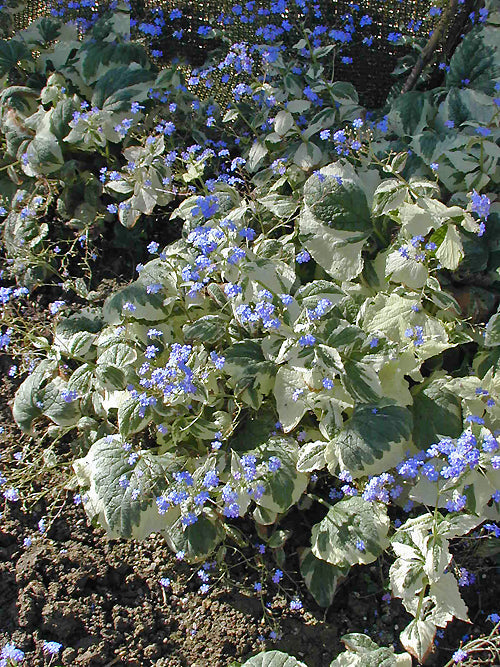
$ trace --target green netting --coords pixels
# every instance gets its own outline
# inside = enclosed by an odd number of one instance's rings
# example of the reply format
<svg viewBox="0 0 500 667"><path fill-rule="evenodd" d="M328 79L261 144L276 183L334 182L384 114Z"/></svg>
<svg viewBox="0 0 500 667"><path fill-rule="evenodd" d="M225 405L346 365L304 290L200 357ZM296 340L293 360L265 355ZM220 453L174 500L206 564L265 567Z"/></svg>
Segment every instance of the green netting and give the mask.
<svg viewBox="0 0 500 667"><path fill-rule="evenodd" d="M356 2L341 0L319 0L313 5L321 10L323 24L341 29L345 22L345 16L354 12L360 17L366 14L373 20L368 29L354 31L352 42L342 45L342 56L352 59L352 63L344 64L337 56L334 71L327 71L325 75L352 82L359 93L361 104L372 108L381 106L394 82L392 75L397 59L409 51L407 47L390 43L388 37L390 33L408 33L408 25L419 26L413 33L425 40L440 18L429 16L430 0L360 0ZM196 1L162 0L131 0L131 17L139 24L162 12L166 18L174 8L182 10L183 16L172 25L168 20L161 37L149 40L149 49L162 51L161 64L166 64L176 58L184 59L193 68L201 66L211 51L222 48L225 40L233 42L263 43L256 33L257 29L277 16L261 16L252 24L242 22L231 10L238 0L210 0ZM26 0L21 5L13 0L17 6L13 18L14 31L24 28L33 20L49 13L51 8L59 8L64 5L61 0ZM459 6L439 48L444 60L449 57L459 40L467 17L481 2L467 0ZM280 18L287 18L292 24L299 22L306 26L312 21L314 9L312 3L307 3L309 9L305 12L291 2ZM218 101L225 102L231 83L224 84L214 75L211 93ZM198 27L209 24L220 28L224 37L213 40L203 39L198 33ZM90 18L95 10L89 9L70 10L65 16L74 18L85 16ZM273 4L273 0L259 0L256 6L267 10ZM182 40L175 39L171 34L177 29L183 29ZM232 25L224 25L224 17L234 18ZM370 46L362 41L368 34L373 40ZM207 91L196 90L203 97ZM294 42L287 44L285 35L284 43L290 48ZM109 4L101 1L100 7Z"/></svg>

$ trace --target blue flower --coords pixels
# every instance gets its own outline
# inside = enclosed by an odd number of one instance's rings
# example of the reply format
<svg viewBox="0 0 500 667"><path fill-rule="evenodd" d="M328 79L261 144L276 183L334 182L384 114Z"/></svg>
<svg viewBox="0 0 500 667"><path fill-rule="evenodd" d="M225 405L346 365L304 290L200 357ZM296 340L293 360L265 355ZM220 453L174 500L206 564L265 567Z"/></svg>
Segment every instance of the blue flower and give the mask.
<svg viewBox="0 0 500 667"><path fill-rule="evenodd" d="M299 344L303 347L312 346L316 343L316 338L311 334L307 334L302 336L298 339Z"/></svg>
<svg viewBox="0 0 500 667"><path fill-rule="evenodd" d="M471 198L471 211L477 214L480 218L487 219L489 215L490 210L491 200L485 195L480 195L476 190L472 190L474 191L469 195Z"/></svg>
<svg viewBox="0 0 500 667"><path fill-rule="evenodd" d="M453 653L452 658L455 663L458 664L462 662L467 659L468 655L468 653L462 649L461 648L459 649Z"/></svg>
<svg viewBox="0 0 500 667"><path fill-rule="evenodd" d="M277 583L276 584L280 582L283 576L283 572L279 569L276 569L275 573L273 574L272 579L273 583Z"/></svg>
<svg viewBox="0 0 500 667"><path fill-rule="evenodd" d="M296 259L297 263L301 264L304 263L308 262L311 258L310 254L305 250L303 250L297 255Z"/></svg>
<svg viewBox="0 0 500 667"><path fill-rule="evenodd" d="M281 461L278 457L274 456L271 456L268 462L268 467L270 472L275 472L280 469L282 465Z"/></svg>
<svg viewBox="0 0 500 667"><path fill-rule="evenodd" d="M395 43L399 42L402 36L401 33L391 32L388 34L387 41L389 41L391 43Z"/></svg>
<svg viewBox="0 0 500 667"><path fill-rule="evenodd" d="M62 648L62 644L58 642L54 641L44 641L43 648L43 652L51 656L57 655L61 649Z"/></svg>
<svg viewBox="0 0 500 667"><path fill-rule="evenodd" d="M3 667L10 663L6 662L9 660L15 664L24 660L24 652L19 649L12 643L5 644L0 653L0 657L1 659L0 664Z"/></svg>

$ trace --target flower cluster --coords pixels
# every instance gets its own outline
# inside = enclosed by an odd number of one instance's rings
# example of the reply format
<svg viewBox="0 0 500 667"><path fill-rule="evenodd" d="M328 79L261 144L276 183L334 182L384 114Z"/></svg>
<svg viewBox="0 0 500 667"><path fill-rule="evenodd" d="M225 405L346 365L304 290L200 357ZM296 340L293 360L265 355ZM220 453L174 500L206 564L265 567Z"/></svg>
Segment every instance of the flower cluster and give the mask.
<svg viewBox="0 0 500 667"><path fill-rule="evenodd" d="M180 507L182 524L187 527L197 522L207 503L218 508L222 516L234 519L244 515L251 501L258 501L264 494L269 481L279 470L282 464L278 457L272 456L266 461L257 462L257 457L249 454L239 457L233 452L232 471L230 477L221 474L216 467L209 469L201 477L185 471L174 473L169 489L155 499L159 514L165 514L174 507Z"/></svg>

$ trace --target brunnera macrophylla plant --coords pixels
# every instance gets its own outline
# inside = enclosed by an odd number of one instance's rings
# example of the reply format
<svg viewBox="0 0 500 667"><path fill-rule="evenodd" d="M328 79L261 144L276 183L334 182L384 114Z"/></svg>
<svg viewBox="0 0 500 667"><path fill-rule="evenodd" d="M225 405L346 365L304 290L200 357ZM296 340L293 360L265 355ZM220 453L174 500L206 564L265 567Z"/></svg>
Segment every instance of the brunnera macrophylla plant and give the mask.
<svg viewBox="0 0 500 667"><path fill-rule="evenodd" d="M115 200L106 209L130 227L174 194L173 177L188 190L171 216L183 220L183 238L166 248L149 243L150 261L138 266L138 280L110 295L104 305L56 315L53 337L36 339L37 354L45 356L15 394L14 418L27 433L37 421L53 437L68 436L73 445L75 477L88 515L105 527L109 535L142 538L155 531L191 560L203 559L227 538L244 540L234 527L239 516L252 516L260 535L271 545L282 515L318 503L325 507L325 517L314 525L299 558L304 582L320 606L330 606L339 580L355 565L371 563L387 549L395 554L390 585L414 619L400 637L408 652L424 661L438 627L467 614L453 570L448 541L498 518L498 386L499 314L492 315L486 327L464 321L452 279L484 239L496 239L495 206L482 190L495 180L496 159L485 161L484 150L460 113L452 122L453 100L472 97L454 90L458 68L466 66L467 57L450 62L449 90L422 105L393 102L395 111L377 120L366 116L351 85L325 79L321 31L296 44L297 59L286 59L281 48L234 46L220 69L240 68L250 80L255 58L266 76L237 84L227 112L206 106L207 128L220 121L227 135L235 134L240 154L233 156L226 145L171 146L172 121L158 115L145 135L133 136L126 115L112 129L119 137L120 158L99 168L99 188ZM446 132L438 122L431 130L468 135L450 159L470 166L471 179L440 178L440 164L425 154L408 154L409 137L429 127L412 121L414 110L428 122L447 112ZM113 142L102 140L103 106L80 107L67 122L74 145L103 153ZM491 89L480 141L499 124ZM391 526L388 507L417 508L416 516ZM494 283L499 261L492 243L482 267ZM125 113L142 113L146 98L129 96ZM464 357L459 365L448 363L453 351Z"/></svg>
<svg viewBox="0 0 500 667"><path fill-rule="evenodd" d="M498 443L492 435L499 427L497 374L451 377L438 363L429 374L427 363L447 350L474 341L485 350L498 345L497 316L487 325L486 336L461 320L456 300L439 286L441 267L456 268L461 258L454 244L461 228L479 231L479 223L469 210L441 204L435 182L416 178L405 183L405 200L385 220L380 208L398 173L392 156L384 170L355 168L341 159L312 174L277 206L259 193L248 197L223 182L186 199L172 215L184 219L183 238L161 250L155 241L148 246L153 259L138 267L138 280L110 295L101 309L90 308L57 319L53 339L37 341L47 355L17 391L12 414L22 429L30 433L34 421L46 417L53 437L72 432L76 475L86 511L113 536L144 537L153 532L162 533L170 547L193 560L205 558L233 529L227 520L249 515L270 539L281 517L307 497L328 507L326 517L312 528L310 545L301 554L301 573L319 604L330 605L338 582L352 566L370 563L391 546L397 557L390 583L415 618L402 636L403 645L419 659L424 659L437 630L454 617L467 617L460 595L439 599L439 590L452 593L448 539L466 534L485 520L498 518ZM406 505L410 501L437 508L391 531L387 502ZM418 201L422 210L432 210L424 229L398 213ZM313 489L319 477L335 485L329 494ZM482 432L460 435L469 421ZM276 238L277 226L288 232ZM288 174L275 174L276 183Z"/></svg>
<svg viewBox="0 0 500 667"><path fill-rule="evenodd" d="M54 238L57 227L73 230L76 235L100 233L105 223L112 223L117 215L120 223L131 229L140 218L169 203L179 188L185 190L190 179L201 173L191 153L179 157L175 166L181 173L179 184L173 184L172 163L177 156L174 150L180 143L187 146L195 141L189 130L201 124L192 118L204 113L208 103L201 103L186 89L182 69L176 66L160 69L154 65L143 46L130 39L130 11L124 5L102 15L80 41L77 26L47 17L38 19L11 39L0 41L0 74L4 85L0 98L0 133L5 146L5 155L0 166L2 173L2 241L8 261L9 273L31 289L52 273L57 275L51 248L57 243L64 246L62 238ZM158 106L175 119L175 123L158 118ZM201 129L195 134L198 141L215 143ZM7 85L13 77L17 85Z"/></svg>

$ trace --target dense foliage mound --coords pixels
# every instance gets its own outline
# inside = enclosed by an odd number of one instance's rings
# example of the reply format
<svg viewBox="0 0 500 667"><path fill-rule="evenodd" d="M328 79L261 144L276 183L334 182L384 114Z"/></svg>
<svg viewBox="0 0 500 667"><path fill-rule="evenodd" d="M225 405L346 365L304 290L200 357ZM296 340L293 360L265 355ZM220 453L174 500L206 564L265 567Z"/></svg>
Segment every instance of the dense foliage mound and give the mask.
<svg viewBox="0 0 500 667"><path fill-rule="evenodd" d="M69 444L74 475L69 481L89 516L114 537L161 535L172 550L191 562L223 557L226 542L249 545L238 520L250 518L261 541L283 567L291 534L281 523L292 513L306 538L300 545L300 569L307 588L319 606L330 607L338 585L354 566L372 563L386 552L393 556L388 585L413 619L399 636L406 653L398 655L363 635L350 634L336 665L411 665L411 655L423 663L439 630L455 618L468 621L450 541L471 534L489 540L497 538L500 503L500 315L498 311L500 219L497 203L499 116L498 6L482 7L448 63L428 58L409 91L400 78L382 109L364 110L352 84L334 80L331 64L354 31L371 25L357 7L336 27L323 25L320 9L297 2L303 12L316 12L315 27L285 20L286 2L271 3L267 28L256 30L256 42L224 45L218 24L207 21L205 36L222 40L197 71L178 62L164 68L133 35L129 7L116 4L87 23L81 40L76 25L45 17L0 43L2 172L4 278L2 348L19 358L23 377L13 404L14 421L29 435ZM121 246L138 262L136 279L112 290L103 302L92 280L92 268L102 243L104 263ZM52 275L67 294L49 304L55 322L49 331L28 331L22 304L45 289ZM251 658L247 665L288 666L304 664L277 651ZM232 85L228 104L210 93L216 76ZM23 477L15 488L2 478L4 498L16 502ZM247 16L257 9L254 2L233 7L234 16ZM438 86L426 86L431 72L443 73ZM152 24L161 27L168 21L159 9ZM55 466L56 449L50 444L45 459ZM413 40L391 33L390 42Z"/></svg>

